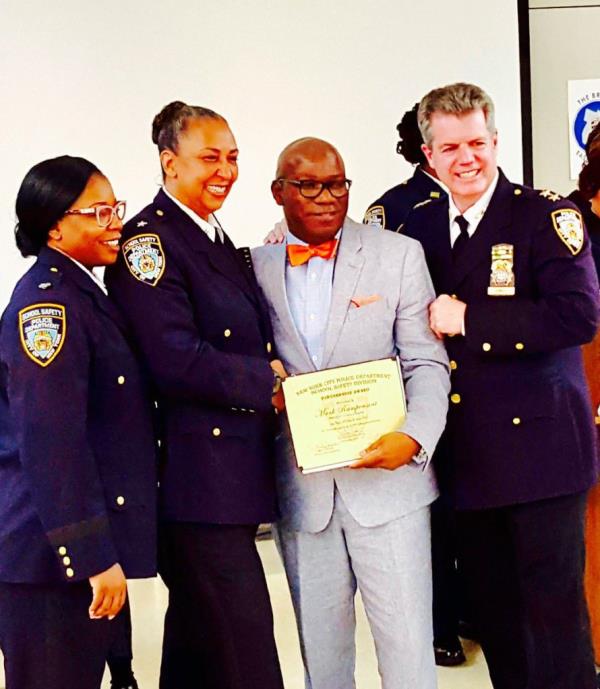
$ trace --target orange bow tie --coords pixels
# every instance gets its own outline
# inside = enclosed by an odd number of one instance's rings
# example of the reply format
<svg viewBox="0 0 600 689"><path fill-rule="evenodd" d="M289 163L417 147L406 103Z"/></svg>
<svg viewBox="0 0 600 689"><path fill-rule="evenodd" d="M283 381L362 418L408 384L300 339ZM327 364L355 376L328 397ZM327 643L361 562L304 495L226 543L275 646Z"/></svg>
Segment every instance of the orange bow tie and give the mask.
<svg viewBox="0 0 600 689"><path fill-rule="evenodd" d="M338 243L338 239L332 239L317 245L301 245L295 244L287 245L287 254L289 262L293 267L301 265L309 261L310 258L317 256L327 260L333 258L335 255Z"/></svg>

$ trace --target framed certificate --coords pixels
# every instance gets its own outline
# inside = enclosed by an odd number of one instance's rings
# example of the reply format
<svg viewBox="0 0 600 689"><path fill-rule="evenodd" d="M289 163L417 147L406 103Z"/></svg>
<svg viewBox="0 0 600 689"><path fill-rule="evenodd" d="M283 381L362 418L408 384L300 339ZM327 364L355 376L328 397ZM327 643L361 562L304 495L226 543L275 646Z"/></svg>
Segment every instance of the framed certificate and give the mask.
<svg viewBox="0 0 600 689"><path fill-rule="evenodd" d="M347 466L359 458L361 452L382 435L400 429L406 417L406 405L399 358L389 358L291 376L283 381L286 407L297 464L303 473L309 473Z"/></svg>

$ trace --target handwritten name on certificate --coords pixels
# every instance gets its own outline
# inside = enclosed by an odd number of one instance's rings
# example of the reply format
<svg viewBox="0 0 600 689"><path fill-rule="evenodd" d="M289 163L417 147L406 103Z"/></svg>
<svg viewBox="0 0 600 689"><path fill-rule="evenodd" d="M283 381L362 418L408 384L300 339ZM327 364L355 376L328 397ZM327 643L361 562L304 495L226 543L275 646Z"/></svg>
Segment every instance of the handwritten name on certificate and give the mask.
<svg viewBox="0 0 600 689"><path fill-rule="evenodd" d="M406 417L406 407L404 390L398 358L388 358L288 377L283 383L286 407L297 464L303 473L308 473L346 466L359 458L361 452L382 435L400 429Z"/></svg>

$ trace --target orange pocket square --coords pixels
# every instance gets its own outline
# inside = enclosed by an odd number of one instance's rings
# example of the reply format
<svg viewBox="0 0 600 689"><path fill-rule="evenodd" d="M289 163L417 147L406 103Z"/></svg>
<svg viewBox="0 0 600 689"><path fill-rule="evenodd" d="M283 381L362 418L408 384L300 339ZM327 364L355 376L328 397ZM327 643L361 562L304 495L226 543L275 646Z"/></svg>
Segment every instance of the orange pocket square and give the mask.
<svg viewBox="0 0 600 689"><path fill-rule="evenodd" d="M364 296L354 296L351 300L351 304L358 308L364 306L365 306L378 301L382 298L381 295L375 294L374 295Z"/></svg>

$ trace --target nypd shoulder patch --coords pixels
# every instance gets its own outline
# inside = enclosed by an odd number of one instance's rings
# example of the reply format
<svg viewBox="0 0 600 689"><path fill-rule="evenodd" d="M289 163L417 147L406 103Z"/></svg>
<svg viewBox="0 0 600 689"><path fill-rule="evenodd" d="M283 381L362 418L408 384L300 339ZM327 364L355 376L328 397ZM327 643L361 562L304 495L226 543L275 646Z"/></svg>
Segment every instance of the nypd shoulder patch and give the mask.
<svg viewBox="0 0 600 689"><path fill-rule="evenodd" d="M123 244L122 249L126 264L133 277L140 281L153 287L157 285L164 272L166 263L163 249L158 235L154 234L142 234L132 237Z"/></svg>
<svg viewBox="0 0 600 689"><path fill-rule="evenodd" d="M369 208L366 212L363 221L364 224L372 225L381 229L385 229L385 208L381 205L374 205Z"/></svg>
<svg viewBox="0 0 600 689"><path fill-rule="evenodd" d="M581 214L576 210L569 208L565 208L553 211L551 215L554 229L563 243L566 245L573 255L577 255L580 251L583 245L584 239L584 234L582 218Z"/></svg>
<svg viewBox="0 0 600 689"><path fill-rule="evenodd" d="M18 314L18 325L21 344L26 355L34 362L42 367L48 366L60 353L66 337L66 311L63 305L48 303L37 303L20 310Z"/></svg>

